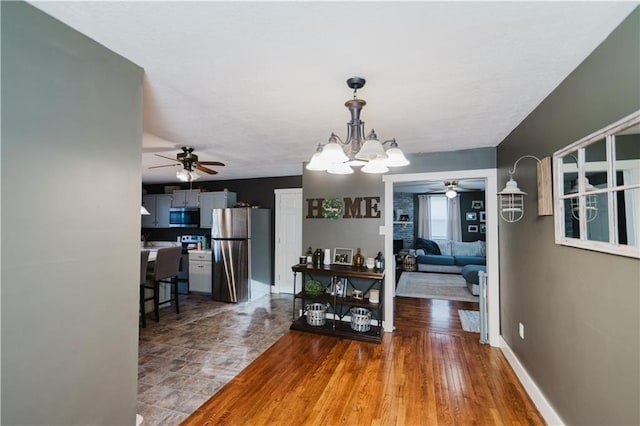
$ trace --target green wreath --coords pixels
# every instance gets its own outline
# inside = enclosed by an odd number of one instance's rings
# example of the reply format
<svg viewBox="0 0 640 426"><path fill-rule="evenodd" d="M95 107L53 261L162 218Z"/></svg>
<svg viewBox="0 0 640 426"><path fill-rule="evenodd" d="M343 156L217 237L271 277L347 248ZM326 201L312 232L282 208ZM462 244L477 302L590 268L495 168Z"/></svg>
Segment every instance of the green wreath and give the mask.
<svg viewBox="0 0 640 426"><path fill-rule="evenodd" d="M332 199L327 199L322 202L323 214L324 218L331 219L337 219L344 214L344 206L342 201L336 198Z"/></svg>

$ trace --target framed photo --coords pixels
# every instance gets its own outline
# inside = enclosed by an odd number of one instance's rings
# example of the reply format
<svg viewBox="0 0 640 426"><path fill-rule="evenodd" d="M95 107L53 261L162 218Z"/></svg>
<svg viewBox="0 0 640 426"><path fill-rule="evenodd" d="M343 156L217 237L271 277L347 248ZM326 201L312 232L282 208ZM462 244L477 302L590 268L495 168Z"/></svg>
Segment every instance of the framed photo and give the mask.
<svg viewBox="0 0 640 426"><path fill-rule="evenodd" d="M346 294L347 282L345 278L336 278L335 281L334 285L334 289L336 297L346 297Z"/></svg>
<svg viewBox="0 0 640 426"><path fill-rule="evenodd" d="M472 201L471 208L473 209L480 210L484 208L484 201L480 200L474 200L476 201Z"/></svg>
<svg viewBox="0 0 640 426"><path fill-rule="evenodd" d="M468 232L471 233L478 233L478 225L468 225Z"/></svg>
<svg viewBox="0 0 640 426"><path fill-rule="evenodd" d="M482 234L486 234L486 224L480 224L480 233Z"/></svg>
<svg viewBox="0 0 640 426"><path fill-rule="evenodd" d="M481 211L480 214L480 222L486 222L486 213L485 211Z"/></svg>
<svg viewBox="0 0 640 426"><path fill-rule="evenodd" d="M476 221L477 219L477 213L475 212L467 212L465 216L466 220L469 221Z"/></svg>
<svg viewBox="0 0 640 426"><path fill-rule="evenodd" d="M334 248L333 261L334 264L347 265L352 265L353 249L345 248Z"/></svg>
<svg viewBox="0 0 640 426"><path fill-rule="evenodd" d="M402 214L399 216L399 220L402 222L408 222L409 220L409 215L407 214Z"/></svg>

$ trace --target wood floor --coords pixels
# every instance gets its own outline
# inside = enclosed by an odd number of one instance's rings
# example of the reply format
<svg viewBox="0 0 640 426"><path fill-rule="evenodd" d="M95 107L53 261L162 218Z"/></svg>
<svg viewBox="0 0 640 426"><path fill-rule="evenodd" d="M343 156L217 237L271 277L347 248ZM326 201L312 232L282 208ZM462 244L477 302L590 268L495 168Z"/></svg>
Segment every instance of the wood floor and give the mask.
<svg viewBox="0 0 640 426"><path fill-rule="evenodd" d="M385 334L382 344L367 343L295 331L286 334L182 423L188 425L246 424L251 425L496 425L545 424L499 349L479 344L479 334L462 331L456 309L478 310L478 303L402 298L396 300L396 332Z"/></svg>

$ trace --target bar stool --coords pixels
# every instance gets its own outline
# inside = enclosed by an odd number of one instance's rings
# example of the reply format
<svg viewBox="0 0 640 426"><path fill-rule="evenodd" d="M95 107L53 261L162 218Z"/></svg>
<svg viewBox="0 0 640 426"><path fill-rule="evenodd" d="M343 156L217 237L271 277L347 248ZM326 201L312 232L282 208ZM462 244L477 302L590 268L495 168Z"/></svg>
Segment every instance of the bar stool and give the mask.
<svg viewBox="0 0 640 426"><path fill-rule="evenodd" d="M160 283L172 283L172 297L167 301L175 303L176 314L179 314L178 287L178 277L180 261L182 250L181 246L162 248L158 249L154 266L152 271L147 273L145 282L141 283L140 298L140 310L143 318L142 323L145 328L146 322L145 302L153 300L154 305L155 321L159 323L159 287ZM150 297L145 297L145 289L153 290L153 295Z"/></svg>
<svg viewBox="0 0 640 426"><path fill-rule="evenodd" d="M144 300L144 285L146 281L148 262L150 251L148 250L141 250L140 253L141 257L140 258L140 280L139 284L140 288L140 300ZM146 319L144 315L141 315L142 326L146 328Z"/></svg>

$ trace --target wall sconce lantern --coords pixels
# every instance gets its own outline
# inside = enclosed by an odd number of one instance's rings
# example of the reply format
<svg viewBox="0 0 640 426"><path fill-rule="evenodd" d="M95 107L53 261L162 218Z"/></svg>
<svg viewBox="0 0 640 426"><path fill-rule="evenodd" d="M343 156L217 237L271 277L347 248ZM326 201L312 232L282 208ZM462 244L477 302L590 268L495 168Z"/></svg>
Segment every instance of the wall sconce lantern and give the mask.
<svg viewBox="0 0 640 426"><path fill-rule="evenodd" d="M513 178L518 162L525 158L531 158L537 160L537 180L538 202L538 216L545 216L553 214L551 193L551 157L546 157L541 160L534 156L530 155L525 155L516 160L513 167L509 172L509 180L503 190L498 193L500 215L504 221L511 223L519 221L524 216L524 196L528 194L521 190Z"/></svg>

